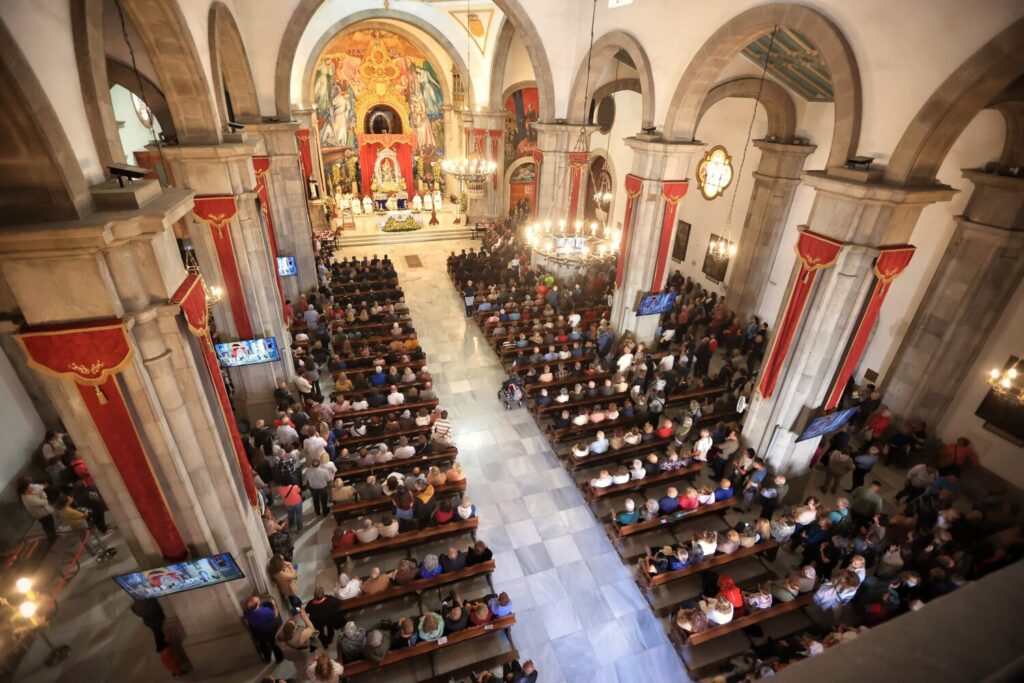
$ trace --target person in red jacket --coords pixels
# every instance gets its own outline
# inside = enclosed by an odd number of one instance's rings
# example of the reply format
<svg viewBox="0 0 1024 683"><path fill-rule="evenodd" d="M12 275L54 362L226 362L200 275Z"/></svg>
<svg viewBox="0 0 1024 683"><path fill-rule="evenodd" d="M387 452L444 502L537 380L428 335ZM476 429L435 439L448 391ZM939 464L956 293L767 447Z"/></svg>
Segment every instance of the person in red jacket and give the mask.
<svg viewBox="0 0 1024 683"><path fill-rule="evenodd" d="M719 586L720 596L725 598L734 606L734 618L745 615L744 607L745 605L743 595L741 590L729 576L721 575L718 582Z"/></svg>
<svg viewBox="0 0 1024 683"><path fill-rule="evenodd" d="M95 488L95 483L93 478L81 456L77 452L72 458L70 464L71 468L79 480L83 481L88 487Z"/></svg>

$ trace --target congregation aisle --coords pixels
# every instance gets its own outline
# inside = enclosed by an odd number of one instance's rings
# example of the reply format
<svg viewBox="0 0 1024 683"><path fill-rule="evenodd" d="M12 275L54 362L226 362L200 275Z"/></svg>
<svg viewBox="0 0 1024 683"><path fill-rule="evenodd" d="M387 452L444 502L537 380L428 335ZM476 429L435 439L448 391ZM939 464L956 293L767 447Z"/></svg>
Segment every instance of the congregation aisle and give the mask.
<svg viewBox="0 0 1024 683"><path fill-rule="evenodd" d="M511 633L522 659L534 659L543 683L578 682L687 681L686 670L632 577L537 426L526 409L506 411L495 393L507 375L477 326L465 317L464 307L445 269L448 252L480 245L474 241L449 241L429 244L393 245L386 248L365 247L335 253L339 256L387 253L395 265L443 408L450 412L460 461L467 473L468 494L477 506L480 525L478 535L495 553L494 587L511 595L518 620ZM409 266L405 256L417 256L423 266ZM330 538L324 524L318 536Z"/></svg>

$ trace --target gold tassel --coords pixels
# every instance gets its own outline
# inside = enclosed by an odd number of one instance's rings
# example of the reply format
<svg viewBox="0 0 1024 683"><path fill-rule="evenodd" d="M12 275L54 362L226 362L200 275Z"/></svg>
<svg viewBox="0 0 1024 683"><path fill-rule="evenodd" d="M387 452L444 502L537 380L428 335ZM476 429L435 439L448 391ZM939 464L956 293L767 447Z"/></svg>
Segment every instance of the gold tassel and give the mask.
<svg viewBox="0 0 1024 683"><path fill-rule="evenodd" d="M94 385L95 394L98 401L99 405L106 405L108 402L108 398L99 385Z"/></svg>

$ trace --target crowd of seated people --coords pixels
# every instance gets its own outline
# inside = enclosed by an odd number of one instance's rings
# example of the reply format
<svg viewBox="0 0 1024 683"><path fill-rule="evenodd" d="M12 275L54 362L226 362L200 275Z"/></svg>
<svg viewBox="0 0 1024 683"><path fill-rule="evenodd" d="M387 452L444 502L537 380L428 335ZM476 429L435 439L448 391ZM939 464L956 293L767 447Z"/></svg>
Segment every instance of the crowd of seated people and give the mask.
<svg viewBox="0 0 1024 683"><path fill-rule="evenodd" d="M811 594L808 612L815 627L777 640L755 636L753 650L734 670L755 678L854 638L860 631L917 608L1021 557L1024 547L1018 508L1003 491L988 491L972 499L965 496L957 478L979 462L966 439L928 449L922 423L913 420L897 425L873 386L849 394L844 405L860 408L852 424L823 441L816 467L825 476L822 493L834 493L849 474L855 487L829 504L812 495L796 505L785 505L785 477L775 476L748 450L737 450L722 468L737 484L739 510L750 510L755 501L762 505L760 516L725 530L698 530L691 543L652 548L639 565L652 576L698 566L710 557L727 555L770 538L779 544L764 555L774 561L782 547L786 550L780 561L790 569L772 581L737 590L725 571L702 572L703 593L681 605L675 616L676 626L689 634L704 633L743 616ZM879 459L896 450L890 461L914 459L901 488L883 496L883 482L866 478ZM648 501L649 516L672 508L672 489L659 502ZM617 519L631 524L645 513L630 501Z"/></svg>
<svg viewBox="0 0 1024 683"><path fill-rule="evenodd" d="M264 659L291 660L301 679L336 680L351 661L381 662L390 651L439 638L444 632L444 609L363 630L342 613L345 601L371 602L391 588L452 574L457 582L460 571L493 561L485 542L472 538L465 551L453 546L440 556L425 551L420 562L408 556L387 572L372 564L363 576L356 575L349 550L365 545L371 554L406 533L476 519L476 506L464 492L465 473L457 460L448 413L441 408L390 259L346 259L332 263L318 261L321 283L317 291L304 294L285 311L292 323L297 377L293 385L282 384L274 391L275 419L256 421L243 439L265 507L264 526L275 554L267 570L290 613L281 614L274 601L254 597L242 610ZM292 563L292 538L303 531L307 493L317 517L335 514L339 521L330 541L330 550L347 558L334 587L319 586L305 605L298 589L298 566ZM503 594L457 607L469 615L469 624L483 623L511 613L510 597ZM270 506L280 504L288 514L279 519ZM325 397L320 387L334 385Z"/></svg>

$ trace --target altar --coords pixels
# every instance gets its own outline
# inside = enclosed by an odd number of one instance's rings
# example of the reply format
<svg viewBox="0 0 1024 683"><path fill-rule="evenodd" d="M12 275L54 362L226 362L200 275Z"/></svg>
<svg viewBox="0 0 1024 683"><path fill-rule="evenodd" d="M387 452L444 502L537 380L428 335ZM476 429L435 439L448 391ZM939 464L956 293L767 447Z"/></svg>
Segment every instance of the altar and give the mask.
<svg viewBox="0 0 1024 683"><path fill-rule="evenodd" d="M413 179L411 147L415 140L415 136L408 134L373 134L358 135L363 188L369 188L375 210L380 211L409 208L410 188L414 188ZM388 200L393 197L396 201L397 207L388 207Z"/></svg>

